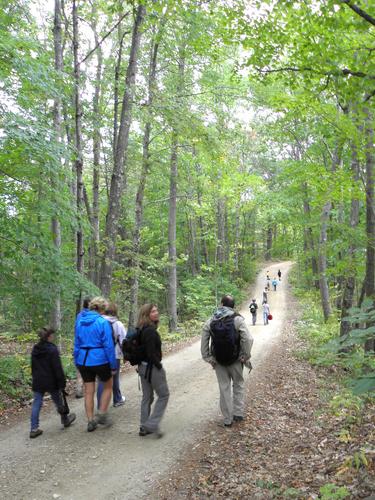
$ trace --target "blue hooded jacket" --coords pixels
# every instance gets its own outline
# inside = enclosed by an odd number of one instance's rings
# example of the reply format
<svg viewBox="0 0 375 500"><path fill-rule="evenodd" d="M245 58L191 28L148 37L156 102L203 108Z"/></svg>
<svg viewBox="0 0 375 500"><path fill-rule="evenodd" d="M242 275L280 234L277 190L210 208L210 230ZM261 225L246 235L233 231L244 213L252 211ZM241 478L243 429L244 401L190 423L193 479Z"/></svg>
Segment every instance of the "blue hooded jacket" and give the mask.
<svg viewBox="0 0 375 500"><path fill-rule="evenodd" d="M87 310L83 310L80 314L76 321L75 329L74 360L76 365L91 366L96 366L109 363L112 370L117 370L117 365L111 327L108 321L95 311Z"/></svg>

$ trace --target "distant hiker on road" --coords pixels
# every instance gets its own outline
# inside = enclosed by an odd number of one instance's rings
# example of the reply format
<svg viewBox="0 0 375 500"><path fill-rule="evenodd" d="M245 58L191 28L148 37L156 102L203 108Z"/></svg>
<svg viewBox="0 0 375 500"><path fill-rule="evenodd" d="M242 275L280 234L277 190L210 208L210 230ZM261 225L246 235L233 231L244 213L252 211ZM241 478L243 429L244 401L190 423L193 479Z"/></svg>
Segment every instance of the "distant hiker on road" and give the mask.
<svg viewBox="0 0 375 500"><path fill-rule="evenodd" d="M282 274L280 269L279 269L277 274L278 274L279 281L281 281L281 274Z"/></svg>
<svg viewBox="0 0 375 500"><path fill-rule="evenodd" d="M265 288L269 291L271 287L271 280L269 275L269 271L267 271L266 280Z"/></svg>
<svg viewBox="0 0 375 500"><path fill-rule="evenodd" d="M96 430L98 423L107 427L112 423L108 417L107 412L111 397L112 391L112 375L117 371L117 365L111 327L109 323L103 316L108 305L107 301L102 297L95 297L90 302L89 307L89 311L83 313L77 322L74 349L74 357L75 363L81 374L84 382L84 388L85 408L88 421L87 431L90 432ZM103 390L100 401L99 413L96 419L94 419L94 404L95 382L97 376L103 383Z"/></svg>
<svg viewBox="0 0 375 500"><path fill-rule="evenodd" d="M269 319L268 321L268 317L270 313L270 308L268 303L266 302L268 301L264 301L262 305L263 311L263 317L264 325L268 325Z"/></svg>
<svg viewBox="0 0 375 500"><path fill-rule="evenodd" d="M278 281L275 276L272 281L273 290L276 291L278 283Z"/></svg>
<svg viewBox="0 0 375 500"><path fill-rule="evenodd" d="M115 345L116 361L117 363L116 368L116 372L113 376L113 385L112 389L113 397L113 406L118 407L124 405L127 398L121 394L120 385L120 366L123 355L121 346L123 341L126 336L126 329L123 324L118 318L118 306L114 303L110 303L106 309L103 317L108 320L112 327L113 341ZM97 397L98 409L100 404L100 401L104 386L102 382L98 382Z"/></svg>
<svg viewBox="0 0 375 500"><path fill-rule="evenodd" d="M252 301L249 306L250 312L252 316L252 324L254 325L256 324L257 312L258 306L256 302L256 299L252 299Z"/></svg>
<svg viewBox="0 0 375 500"><path fill-rule="evenodd" d="M81 398L84 396L83 389L83 379L77 367L76 369L76 376L75 393L75 397L77 398ZM75 322L75 331L76 329L77 323L83 314L89 311L89 305L91 298L92 297L85 297L83 300L83 308L77 315Z"/></svg>
<svg viewBox="0 0 375 500"><path fill-rule="evenodd" d="M265 300L267 303L268 297L268 293L267 295L268 290L266 286L265 289L263 291L262 300L262 304Z"/></svg>
<svg viewBox="0 0 375 500"><path fill-rule="evenodd" d="M144 357L142 361L138 366L138 371L141 381L143 395L141 405L140 428L139 435L144 436L152 434L159 438L163 435L160 430L160 422L168 405L169 393L165 370L162 365L162 345L160 336L157 330L159 319L158 307L154 304L145 304L140 308L137 326L140 337L140 344L144 346ZM154 400L154 392L157 394L158 398L151 412L151 406Z"/></svg>
<svg viewBox="0 0 375 500"><path fill-rule="evenodd" d="M242 421L244 414L244 389L243 364L251 368L250 359L251 349L253 341L243 317L234 311L234 300L232 296L226 295L221 298L221 304L212 317L204 326L201 341L201 353L204 360L212 365L216 372L220 393L220 406L224 419L224 427L231 427L233 421Z"/></svg>
<svg viewBox="0 0 375 500"><path fill-rule="evenodd" d="M49 392L58 412L61 416L61 422L65 427L69 427L76 417L74 413L69 414L69 409L65 406L62 392L65 388L66 384L66 380L57 346L53 342L53 336L55 332L52 328L44 327L38 333L40 340L32 349L31 360L32 382L32 389L34 393L31 415L31 425L30 438L36 438L44 432L39 428L39 415L43 403L44 393Z"/></svg>

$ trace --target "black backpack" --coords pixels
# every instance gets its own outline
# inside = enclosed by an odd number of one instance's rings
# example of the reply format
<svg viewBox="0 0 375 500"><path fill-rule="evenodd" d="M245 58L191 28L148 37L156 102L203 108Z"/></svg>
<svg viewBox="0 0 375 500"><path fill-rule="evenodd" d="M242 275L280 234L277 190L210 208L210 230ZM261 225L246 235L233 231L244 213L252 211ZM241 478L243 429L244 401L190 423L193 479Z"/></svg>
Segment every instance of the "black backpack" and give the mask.
<svg viewBox="0 0 375 500"><path fill-rule="evenodd" d="M238 359L240 348L240 334L235 330L234 319L238 314L233 315L218 319L213 319L210 324L211 348L214 356L219 364L226 366L230 365Z"/></svg>
<svg viewBox="0 0 375 500"><path fill-rule="evenodd" d="M251 303L249 307L250 308L250 312L253 313L255 313L257 309L256 305L255 303Z"/></svg>
<svg viewBox="0 0 375 500"><path fill-rule="evenodd" d="M124 362L128 361L132 365L137 365L146 360L146 354L145 347L142 343L141 334L141 330L129 328L126 336L122 343L122 349L124 360Z"/></svg>

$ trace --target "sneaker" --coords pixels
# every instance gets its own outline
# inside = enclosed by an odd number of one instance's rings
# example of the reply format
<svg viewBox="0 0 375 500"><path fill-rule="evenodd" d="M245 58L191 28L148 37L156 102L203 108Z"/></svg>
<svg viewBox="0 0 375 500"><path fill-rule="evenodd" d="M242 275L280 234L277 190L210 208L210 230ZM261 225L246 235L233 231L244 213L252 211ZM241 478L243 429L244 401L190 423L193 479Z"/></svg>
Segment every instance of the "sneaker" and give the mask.
<svg viewBox="0 0 375 500"><path fill-rule="evenodd" d="M97 422L94 420L92 420L88 422L87 429L88 432L94 432L97 427Z"/></svg>
<svg viewBox="0 0 375 500"><path fill-rule="evenodd" d="M125 404L126 400L126 397L124 396L122 396L121 400L113 404L114 407L119 407Z"/></svg>
<svg viewBox="0 0 375 500"><path fill-rule="evenodd" d="M39 436L43 433L43 430L42 430L38 428L39 429L32 430L30 431L30 435L29 435L31 439L35 438Z"/></svg>
<svg viewBox="0 0 375 500"><path fill-rule="evenodd" d="M232 427L232 422L230 423L224 423L224 427L228 428Z"/></svg>
<svg viewBox="0 0 375 500"><path fill-rule="evenodd" d="M242 416L238 416L234 415L233 418L234 421L239 422L244 420L244 417Z"/></svg>
<svg viewBox="0 0 375 500"><path fill-rule="evenodd" d="M140 427L139 434L139 436L143 436L141 437L151 434L151 432L142 427Z"/></svg>
<svg viewBox="0 0 375 500"><path fill-rule="evenodd" d="M75 413L71 413L67 415L63 415L61 418L61 422L64 426L66 428L68 427L75 421L76 417Z"/></svg>
<svg viewBox="0 0 375 500"><path fill-rule="evenodd" d="M100 425L105 426L103 427L108 427L112 426L113 422L112 421L109 417L107 413L98 413L96 417L96 422Z"/></svg>

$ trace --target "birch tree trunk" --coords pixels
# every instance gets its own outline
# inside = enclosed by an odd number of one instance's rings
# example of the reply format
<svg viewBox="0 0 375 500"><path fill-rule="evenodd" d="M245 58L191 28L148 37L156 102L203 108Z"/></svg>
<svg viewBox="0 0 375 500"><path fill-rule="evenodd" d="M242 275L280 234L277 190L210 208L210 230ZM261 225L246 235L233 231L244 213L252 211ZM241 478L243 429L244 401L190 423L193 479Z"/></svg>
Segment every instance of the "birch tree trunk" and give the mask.
<svg viewBox="0 0 375 500"><path fill-rule="evenodd" d="M60 0L55 0L53 36L54 42L54 65L56 74L61 74L63 69L62 34L61 15L61 7ZM55 294L50 324L54 329L59 330L61 326L61 307L60 284L56 282L54 289ZM57 95L54 100L53 111L53 125L56 142L60 143L62 134L61 126L62 122L61 111L61 98ZM58 256L60 256L61 250L61 232L60 221L56 213L52 217L51 225L54 245ZM52 178L52 185L55 186L56 184Z"/></svg>
<svg viewBox="0 0 375 500"><path fill-rule="evenodd" d="M109 296L111 290L112 280L112 269L115 256L116 246L116 240L120 210L121 203L120 202L126 180L125 175L125 168L126 164L130 129L132 117L132 108L134 93L135 78L137 70L137 61L141 35L140 29L144 19L146 11L144 5L139 5L136 12L136 16L133 27L132 38L129 60L126 75L124 96L123 97L119 130L116 142L116 148L114 158L114 165L111 182L106 220L105 235L103 243L104 249L101 265L100 274L100 287L102 292L105 296Z"/></svg>

